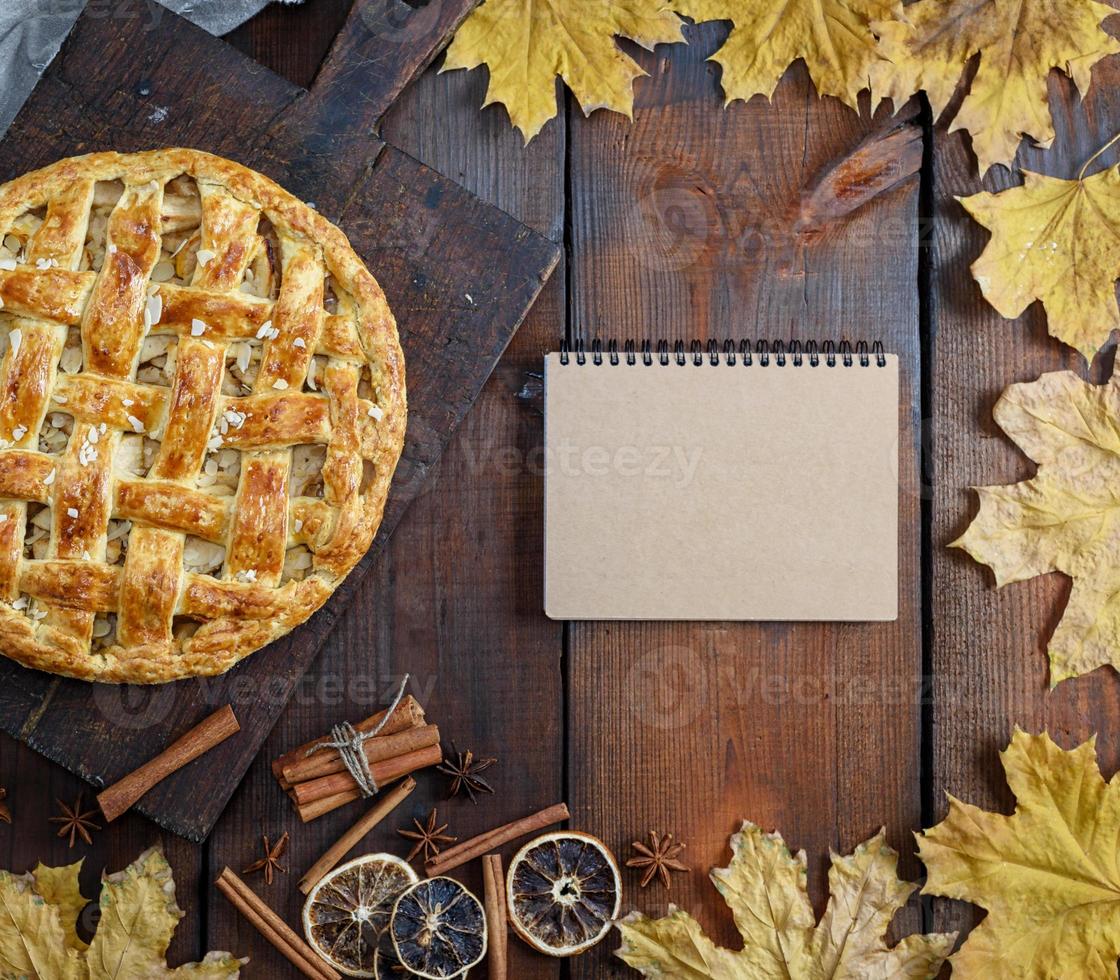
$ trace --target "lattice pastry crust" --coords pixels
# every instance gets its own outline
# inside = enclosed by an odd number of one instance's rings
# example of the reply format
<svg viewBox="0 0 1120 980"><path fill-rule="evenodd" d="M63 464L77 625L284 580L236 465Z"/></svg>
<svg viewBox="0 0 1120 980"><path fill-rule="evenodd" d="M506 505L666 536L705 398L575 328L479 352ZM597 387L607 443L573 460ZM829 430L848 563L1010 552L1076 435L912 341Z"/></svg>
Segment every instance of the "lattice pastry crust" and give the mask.
<svg viewBox="0 0 1120 980"><path fill-rule="evenodd" d="M338 228L265 177L228 160L186 148L135 154L101 153L64 160L0 186L0 651L26 665L87 680L147 683L221 672L303 621L323 604L372 543L403 443L406 415L403 359L395 324L382 291Z"/></svg>

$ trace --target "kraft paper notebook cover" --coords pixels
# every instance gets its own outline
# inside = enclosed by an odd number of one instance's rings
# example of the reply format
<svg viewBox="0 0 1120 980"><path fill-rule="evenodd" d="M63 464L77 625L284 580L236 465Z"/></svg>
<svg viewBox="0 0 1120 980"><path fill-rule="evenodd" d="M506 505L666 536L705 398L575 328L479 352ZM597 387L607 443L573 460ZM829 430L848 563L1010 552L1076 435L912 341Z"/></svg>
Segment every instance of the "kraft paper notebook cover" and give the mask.
<svg viewBox="0 0 1120 980"><path fill-rule="evenodd" d="M656 347L645 345L548 354L545 367L545 609L554 619L891 621L897 617L897 525L898 359L875 346L795 344Z"/></svg>

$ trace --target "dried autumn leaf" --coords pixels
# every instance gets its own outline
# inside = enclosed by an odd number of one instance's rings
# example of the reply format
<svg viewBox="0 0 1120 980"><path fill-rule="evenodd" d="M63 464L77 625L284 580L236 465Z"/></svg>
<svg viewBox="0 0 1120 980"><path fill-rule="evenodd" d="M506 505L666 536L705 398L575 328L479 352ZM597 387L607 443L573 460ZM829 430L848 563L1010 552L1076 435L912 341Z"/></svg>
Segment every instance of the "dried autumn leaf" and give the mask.
<svg viewBox="0 0 1120 980"><path fill-rule="evenodd" d="M634 80L646 74L616 43L615 37L625 37L650 50L657 43L683 41L681 22L665 0L485 0L462 24L447 51L442 71L488 65L490 76L484 107L498 101L506 106L512 122L529 142L557 112L555 80L559 75L570 88L587 114L600 107L632 115Z"/></svg>
<svg viewBox="0 0 1120 980"><path fill-rule="evenodd" d="M53 868L40 863L32 873L35 893L46 903L57 908L66 948L83 951L89 947L77 934L76 928L78 917L88 903L80 893L79 874L82 865L80 861L74 864Z"/></svg>
<svg viewBox="0 0 1120 980"><path fill-rule="evenodd" d="M849 858L833 854L829 878L831 896L821 922L814 927L815 916L806 891L806 860L804 852L792 855L779 834L767 834L751 822L744 822L741 831L731 838L733 857L729 868L713 870L711 879L730 907L745 944L741 951L726 950L711 943L692 916L670 905L669 915L655 921L634 912L617 924L624 943L616 955L647 977L669 980L771 980L776 977L804 980L890 980L934 977L954 944L955 934L911 935L890 949L883 939L891 920L916 887L897 878L897 854L886 845L883 831L863 844Z"/></svg>
<svg viewBox="0 0 1120 980"><path fill-rule="evenodd" d="M224 952L209 952L202 962L171 969L164 960L175 926L184 914L176 905L172 871L158 848L151 848L120 873L104 877L100 901L101 921L89 947L78 938L75 928L77 917L88 902L79 895L78 878L81 862L61 868L37 867L33 873L16 875L0 870L0 975L39 980L119 980L124 977L151 980L219 980L238 977L243 962Z"/></svg>
<svg viewBox="0 0 1120 980"><path fill-rule="evenodd" d="M698 22L729 19L734 25L726 41L712 58L722 66L722 84L727 103L761 94L770 98L786 70L795 61L803 58L819 94L834 96L858 110L858 93L870 87L872 67L877 64L884 80L888 78L890 66L880 54L872 22L902 17L902 0L788 0L779 4L768 0L673 0L674 9Z"/></svg>
<svg viewBox="0 0 1120 980"><path fill-rule="evenodd" d="M68 898L64 906L50 902L46 896L70 895L76 891L80 863L45 871L41 865L33 872L21 875L0 871L0 975L48 980L82 980L89 976L74 928L77 912Z"/></svg>
<svg viewBox="0 0 1120 980"><path fill-rule="evenodd" d="M952 543L994 570L997 587L1058 570L1073 579L1073 586L1064 614L1050 641L1051 686L1109 663L1120 670L1120 374L1101 387L1089 384L1070 371L1044 374L1035 382L1013 385L1006 389L992 412L997 423L1038 466L1036 477L1013 485L976 488L981 502L978 515L961 538Z"/></svg>
<svg viewBox="0 0 1120 980"><path fill-rule="evenodd" d="M905 7L905 19L891 18L873 26L881 36L880 51L892 66L872 68L874 90L893 99L897 108L919 89L925 89L936 117L945 111L971 58L980 53L978 69L949 130L968 129L982 174L995 164L1010 164L1023 134L1047 148L1056 136L1048 103L1047 78L1052 67L1070 74L1082 96L1089 91L1092 65L1108 55L1120 53L1120 42L1105 33L1101 22L1117 10L1098 0L921 0Z"/></svg>
<svg viewBox="0 0 1120 980"><path fill-rule="evenodd" d="M1017 729L1001 759L1017 804L1013 816L989 813L951 797L948 817L918 838L928 877L923 893L965 900L986 908L988 914L951 959L954 979L1005 977L1020 980L1048 980L1059 977L1086 980L1115 980L1120 952L1120 880L1116 844L1120 821L1120 779L1104 782L1095 758L1095 738L1071 751L1063 750L1045 734L1034 736Z"/></svg>
<svg viewBox="0 0 1120 980"><path fill-rule="evenodd" d="M1081 351L1089 360L1120 322L1114 283L1120 274L1120 168L1114 167L1078 180L1065 180L1026 171L1024 184L996 194L984 192L960 200L969 213L993 234L989 243L971 269L987 300L1005 317L1016 318L1036 299L1046 308L1049 333Z"/></svg>

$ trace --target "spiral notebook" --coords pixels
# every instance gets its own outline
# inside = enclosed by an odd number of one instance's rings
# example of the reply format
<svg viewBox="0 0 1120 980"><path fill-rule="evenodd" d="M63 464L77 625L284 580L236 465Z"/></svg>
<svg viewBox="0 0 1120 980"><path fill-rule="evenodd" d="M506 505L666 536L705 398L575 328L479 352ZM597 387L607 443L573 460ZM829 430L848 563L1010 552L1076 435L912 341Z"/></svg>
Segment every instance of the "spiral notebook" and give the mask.
<svg viewBox="0 0 1120 980"><path fill-rule="evenodd" d="M545 611L553 619L874 621L897 619L897 562L899 374L897 356L884 353L879 345L744 343L609 345L548 354L545 366Z"/></svg>

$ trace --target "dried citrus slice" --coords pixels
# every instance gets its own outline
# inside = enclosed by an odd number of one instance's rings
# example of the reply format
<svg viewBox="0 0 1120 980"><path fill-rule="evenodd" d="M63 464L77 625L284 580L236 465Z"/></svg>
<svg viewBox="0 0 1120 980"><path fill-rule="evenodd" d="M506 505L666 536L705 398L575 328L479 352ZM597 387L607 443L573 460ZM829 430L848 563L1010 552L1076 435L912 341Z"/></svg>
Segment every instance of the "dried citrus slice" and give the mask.
<svg viewBox="0 0 1120 980"><path fill-rule="evenodd" d="M350 977L375 977L378 940L387 926L395 900L419 879L416 872L400 858L387 854L368 854L343 864L320 880L308 895L303 911L304 931L309 944L338 971Z"/></svg>
<svg viewBox="0 0 1120 980"><path fill-rule="evenodd" d="M435 877L419 882L401 895L394 905L389 929L397 959L410 973L428 980L446 980L459 977L484 958L487 946L486 920L482 903L460 883L448 877Z"/></svg>
<svg viewBox="0 0 1120 980"><path fill-rule="evenodd" d="M389 929L385 928L379 939L376 954L374 973L376 980L398 980L409 975L408 971L400 964L395 951Z"/></svg>
<svg viewBox="0 0 1120 980"><path fill-rule="evenodd" d="M621 878L616 860L601 840L591 835L573 831L561 831L543 835L529 842L514 857L507 876L507 900L511 923L518 934L537 950L558 957L572 956L590 948L603 939L619 911L621 899Z"/></svg>

